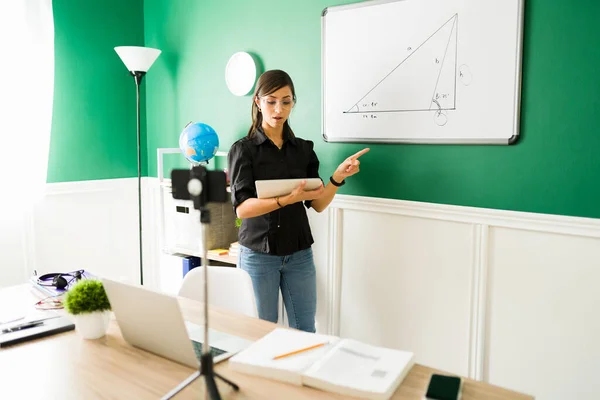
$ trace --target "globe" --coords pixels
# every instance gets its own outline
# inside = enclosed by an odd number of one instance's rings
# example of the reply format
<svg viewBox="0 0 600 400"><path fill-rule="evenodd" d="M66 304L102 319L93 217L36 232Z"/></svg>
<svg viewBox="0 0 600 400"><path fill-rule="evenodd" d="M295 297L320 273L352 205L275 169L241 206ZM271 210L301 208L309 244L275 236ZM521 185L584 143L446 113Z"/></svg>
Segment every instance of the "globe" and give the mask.
<svg viewBox="0 0 600 400"><path fill-rule="evenodd" d="M212 127L203 123L194 123L186 126L180 135L179 142L180 149L187 160L194 164L205 162L214 157L217 152L219 145L218 135Z"/></svg>

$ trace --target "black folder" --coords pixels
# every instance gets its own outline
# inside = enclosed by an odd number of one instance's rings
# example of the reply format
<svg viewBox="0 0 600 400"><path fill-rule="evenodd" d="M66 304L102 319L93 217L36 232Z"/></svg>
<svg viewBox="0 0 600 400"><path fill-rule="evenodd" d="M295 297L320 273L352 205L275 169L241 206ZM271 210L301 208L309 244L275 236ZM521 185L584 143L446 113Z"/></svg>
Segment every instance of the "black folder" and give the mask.
<svg viewBox="0 0 600 400"><path fill-rule="evenodd" d="M72 330L76 327L67 317L62 316L57 318L50 318L43 321L41 325L12 332L4 333L0 332L0 348L2 348L28 341L48 336ZM26 321L4 326L1 328L10 328L28 322Z"/></svg>

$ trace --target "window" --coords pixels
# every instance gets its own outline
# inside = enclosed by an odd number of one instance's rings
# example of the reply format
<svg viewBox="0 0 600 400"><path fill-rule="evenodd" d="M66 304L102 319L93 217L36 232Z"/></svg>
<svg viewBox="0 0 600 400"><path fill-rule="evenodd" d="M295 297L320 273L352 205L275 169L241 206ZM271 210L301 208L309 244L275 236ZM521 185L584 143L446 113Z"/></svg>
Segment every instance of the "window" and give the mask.
<svg viewBox="0 0 600 400"><path fill-rule="evenodd" d="M9 202L20 205L27 204L43 192L46 180L52 117L52 108L54 84L54 27L51 0L28 0L24 1L0 1L0 185L7 189L2 191L2 203Z"/></svg>

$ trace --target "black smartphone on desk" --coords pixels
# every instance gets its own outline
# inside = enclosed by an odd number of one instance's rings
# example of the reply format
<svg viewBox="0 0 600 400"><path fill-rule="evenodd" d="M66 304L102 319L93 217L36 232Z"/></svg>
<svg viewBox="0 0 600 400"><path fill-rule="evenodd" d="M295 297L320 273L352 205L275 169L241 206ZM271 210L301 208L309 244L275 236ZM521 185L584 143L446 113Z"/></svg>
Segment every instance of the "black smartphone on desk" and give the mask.
<svg viewBox="0 0 600 400"><path fill-rule="evenodd" d="M460 400L461 384L461 380L459 377L451 376L447 376L436 374L432 374L426 394L425 399L430 400Z"/></svg>

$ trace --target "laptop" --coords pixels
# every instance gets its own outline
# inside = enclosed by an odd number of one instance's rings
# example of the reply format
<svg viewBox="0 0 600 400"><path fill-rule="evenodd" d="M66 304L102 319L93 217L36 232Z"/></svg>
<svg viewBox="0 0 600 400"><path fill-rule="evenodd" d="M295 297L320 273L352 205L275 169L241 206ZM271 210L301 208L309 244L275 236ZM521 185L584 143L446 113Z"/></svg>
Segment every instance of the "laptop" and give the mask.
<svg viewBox="0 0 600 400"><path fill-rule="evenodd" d="M193 368L199 368L202 351L202 344L204 340L204 327L184 320L176 297L165 294L136 285L127 284L103 278L102 281L113 311L124 339L130 344L134 346ZM215 364L228 358L249 346L253 342L242 338L209 328L209 340L210 350Z"/></svg>
<svg viewBox="0 0 600 400"><path fill-rule="evenodd" d="M261 180L255 181L255 184L258 198L272 198L278 196L283 196L290 193L299 185L302 180L306 180L305 190L313 190L318 188L322 182L320 178L296 178L292 179L283 179Z"/></svg>

